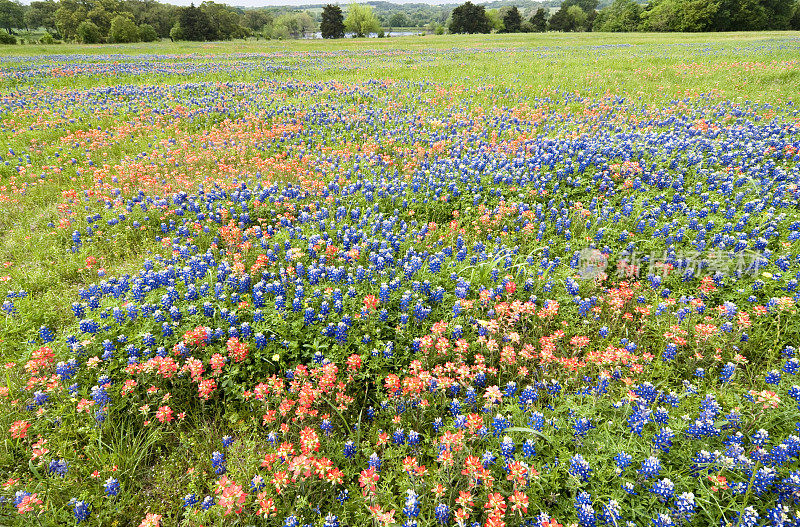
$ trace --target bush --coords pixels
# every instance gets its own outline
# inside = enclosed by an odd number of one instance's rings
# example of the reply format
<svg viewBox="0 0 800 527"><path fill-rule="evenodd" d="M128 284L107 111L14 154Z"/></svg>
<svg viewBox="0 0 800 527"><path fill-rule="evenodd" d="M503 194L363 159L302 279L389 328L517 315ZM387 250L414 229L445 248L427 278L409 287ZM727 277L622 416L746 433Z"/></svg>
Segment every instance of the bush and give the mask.
<svg viewBox="0 0 800 527"><path fill-rule="evenodd" d="M0 44L10 45L14 45L18 43L17 42L16 38L8 33L4 32L0 32Z"/></svg>
<svg viewBox="0 0 800 527"><path fill-rule="evenodd" d="M58 43L58 41L49 33L47 33L39 39L39 43L42 44L48 44L46 45Z"/></svg>
<svg viewBox="0 0 800 527"><path fill-rule="evenodd" d="M100 28L97 25L90 21L83 21L77 28L76 32L79 40L85 44L95 44L100 42L102 37Z"/></svg>
<svg viewBox="0 0 800 527"><path fill-rule="evenodd" d="M138 29L138 36L140 41L145 42L153 42L158 40L158 35L154 27L148 24L142 24Z"/></svg>

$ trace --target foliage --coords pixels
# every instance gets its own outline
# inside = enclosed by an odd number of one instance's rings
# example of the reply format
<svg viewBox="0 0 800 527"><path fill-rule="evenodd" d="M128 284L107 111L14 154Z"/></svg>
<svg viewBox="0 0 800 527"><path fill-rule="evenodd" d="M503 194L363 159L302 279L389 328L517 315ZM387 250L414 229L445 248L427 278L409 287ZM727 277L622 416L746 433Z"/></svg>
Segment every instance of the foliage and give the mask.
<svg viewBox="0 0 800 527"><path fill-rule="evenodd" d="M58 8L58 3L54 0L36 0L31 2L25 11L24 18L24 24L28 29L39 28L44 28L49 32L53 34L57 33L55 18L55 14Z"/></svg>
<svg viewBox="0 0 800 527"><path fill-rule="evenodd" d="M14 28L22 28L25 22L24 19L24 8L17 0L0 0L0 27L6 30L8 34L12 34Z"/></svg>
<svg viewBox="0 0 800 527"><path fill-rule="evenodd" d="M5 45L14 45L18 43L15 36L8 33L4 31L0 31L0 44Z"/></svg>
<svg viewBox="0 0 800 527"><path fill-rule="evenodd" d="M489 9L485 11L489 24L490 31L497 32L504 32L503 17L499 9Z"/></svg>
<svg viewBox="0 0 800 527"><path fill-rule="evenodd" d="M134 22L128 17L122 15L118 15L111 21L109 33L109 38L111 42L124 43L138 42L139 38L138 30Z"/></svg>
<svg viewBox="0 0 800 527"><path fill-rule="evenodd" d="M99 27L92 22L87 20L80 23L78 26L76 31L78 39L83 43L88 44L96 44L102 41L102 33Z"/></svg>
<svg viewBox="0 0 800 527"><path fill-rule="evenodd" d="M179 28L175 33L174 37L171 32L170 36L174 39L193 41L208 41L218 39L218 34L206 11L193 5L183 8L180 12L178 19Z"/></svg>
<svg viewBox="0 0 800 527"><path fill-rule="evenodd" d="M346 30L351 33L356 37L365 37L372 33L378 33L381 29L380 23L376 17L371 6L354 3L349 5L344 23Z"/></svg>
<svg viewBox="0 0 800 527"><path fill-rule="evenodd" d="M156 30L152 25L148 24L143 24L138 27L138 36L140 41L145 42L153 42L158 40L159 36Z"/></svg>
<svg viewBox="0 0 800 527"><path fill-rule="evenodd" d="M455 8L452 13L448 27L449 33L466 33L470 34L479 33L489 33L491 29L491 25L483 5L476 5L469 1Z"/></svg>
<svg viewBox="0 0 800 527"><path fill-rule="evenodd" d="M244 38L248 33L247 29L241 25L241 15L236 10L225 4L214 2L210 0L204 0L198 9L205 15L205 19L202 23L206 23L211 28L206 35L205 40L221 39L224 40L238 38ZM182 20L182 27L189 27L185 25ZM201 22L198 18L197 24L201 24ZM214 35L213 38L208 38L209 35ZM199 34L204 34L201 30Z"/></svg>
<svg viewBox="0 0 800 527"><path fill-rule="evenodd" d="M567 7L563 7L550 17L548 26L550 30L555 31L573 32L578 31L586 31L589 18L585 11L579 6L574 4Z"/></svg>
<svg viewBox="0 0 800 527"><path fill-rule="evenodd" d="M343 38L345 31L344 18L341 8L337 5L327 4L323 9L321 17L320 30L323 38Z"/></svg>
<svg viewBox="0 0 800 527"><path fill-rule="evenodd" d="M593 31L606 32L630 32L638 30L641 20L641 6L633 0L615 0L611 5L599 11L593 25Z"/></svg>
<svg viewBox="0 0 800 527"><path fill-rule="evenodd" d="M691 32L714 31L747 31L767 29L788 29L791 25L791 18L794 6L791 0L652 0L645 7L642 13L642 29L649 31L676 31Z"/></svg>
<svg viewBox="0 0 800 527"><path fill-rule="evenodd" d="M506 10L502 20L503 24L503 31L509 33L517 33L521 31L522 19L521 15L516 6L512 6L510 9Z"/></svg>
<svg viewBox="0 0 800 527"><path fill-rule="evenodd" d="M547 31L547 27L548 23L549 13L546 9L542 8L538 8L535 13L531 16L530 20L531 32L543 32Z"/></svg>

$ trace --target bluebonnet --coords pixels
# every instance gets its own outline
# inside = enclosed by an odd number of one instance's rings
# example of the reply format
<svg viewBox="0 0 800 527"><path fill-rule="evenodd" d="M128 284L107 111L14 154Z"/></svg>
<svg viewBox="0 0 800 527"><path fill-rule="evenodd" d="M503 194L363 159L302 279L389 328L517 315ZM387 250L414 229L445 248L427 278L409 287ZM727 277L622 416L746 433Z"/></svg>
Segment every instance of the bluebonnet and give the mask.
<svg viewBox="0 0 800 527"><path fill-rule="evenodd" d="M110 477L105 481L104 488L105 491L108 496L117 496L120 489L120 485L118 480L114 478Z"/></svg>
<svg viewBox="0 0 800 527"><path fill-rule="evenodd" d="M219 475L225 474L227 470L227 466L226 461L224 454L216 450L212 455L212 465L216 474Z"/></svg>
<svg viewBox="0 0 800 527"><path fill-rule="evenodd" d="M77 500L74 498L70 501L73 506L73 515L77 523L81 523L83 521L88 520L91 511L89 505L85 501L81 500Z"/></svg>
<svg viewBox="0 0 800 527"><path fill-rule="evenodd" d="M592 470L588 462L583 457L581 454L576 454L571 459L569 473L583 482L588 481Z"/></svg>
<svg viewBox="0 0 800 527"><path fill-rule="evenodd" d="M450 521L450 509L448 505L443 503L439 503L434 510L434 514L438 523L442 525L447 525Z"/></svg>
<svg viewBox="0 0 800 527"><path fill-rule="evenodd" d="M658 458L651 456L646 459L647 460L642 461L640 469L638 471L639 474L648 479L657 477L660 473L661 469L661 464Z"/></svg>

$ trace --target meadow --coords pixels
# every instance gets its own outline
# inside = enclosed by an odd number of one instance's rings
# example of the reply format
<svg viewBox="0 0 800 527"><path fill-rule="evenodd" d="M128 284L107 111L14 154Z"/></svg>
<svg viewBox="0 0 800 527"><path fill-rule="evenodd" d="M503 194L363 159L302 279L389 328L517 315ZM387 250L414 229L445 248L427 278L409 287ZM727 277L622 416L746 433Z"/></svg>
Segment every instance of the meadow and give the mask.
<svg viewBox="0 0 800 527"><path fill-rule="evenodd" d="M800 114L800 33L651 35L562 34L405 37L375 40L22 46L0 48L0 314L0 525L55 525L486 526L800 526L800 315Z"/></svg>

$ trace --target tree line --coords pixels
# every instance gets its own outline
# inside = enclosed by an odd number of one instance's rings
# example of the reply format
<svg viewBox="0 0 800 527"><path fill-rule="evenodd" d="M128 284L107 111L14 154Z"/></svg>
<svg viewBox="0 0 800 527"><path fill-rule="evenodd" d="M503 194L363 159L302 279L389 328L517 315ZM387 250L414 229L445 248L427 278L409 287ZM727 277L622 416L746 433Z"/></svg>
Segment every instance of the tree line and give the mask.
<svg viewBox="0 0 800 527"><path fill-rule="evenodd" d="M632 32L639 31L666 32L701 32L779 30L800 29L800 0L651 0L645 4L640 4L633 0L615 0L610 5L598 10L599 0L564 0L557 11L551 14L549 9L541 8L531 10L526 18L515 5L492 10L468 1L453 10L448 23L448 31L452 33L529 32L562 31Z"/></svg>
<svg viewBox="0 0 800 527"><path fill-rule="evenodd" d="M21 32L43 32L38 40L46 43L60 40L87 43L151 41L161 39L202 41L223 40L251 37L284 39L310 37L319 31L325 39L373 35L381 36L395 27L418 28L437 33L461 33L575 31L621 32L626 31L720 31L800 29L800 0L650 0L644 5L631 0L615 0L599 10L598 0L565 0L558 6L553 5L557 0L536 3L531 0L520 0L520 7L504 5L498 2L476 5L469 1L453 9L422 4L401 5L379 1L349 5L344 9L337 5L306 9L278 8L243 9L208 0L196 6L181 7L152 0L35 0L25 6L17 0L0 0L0 43L16 43L15 35Z"/></svg>

